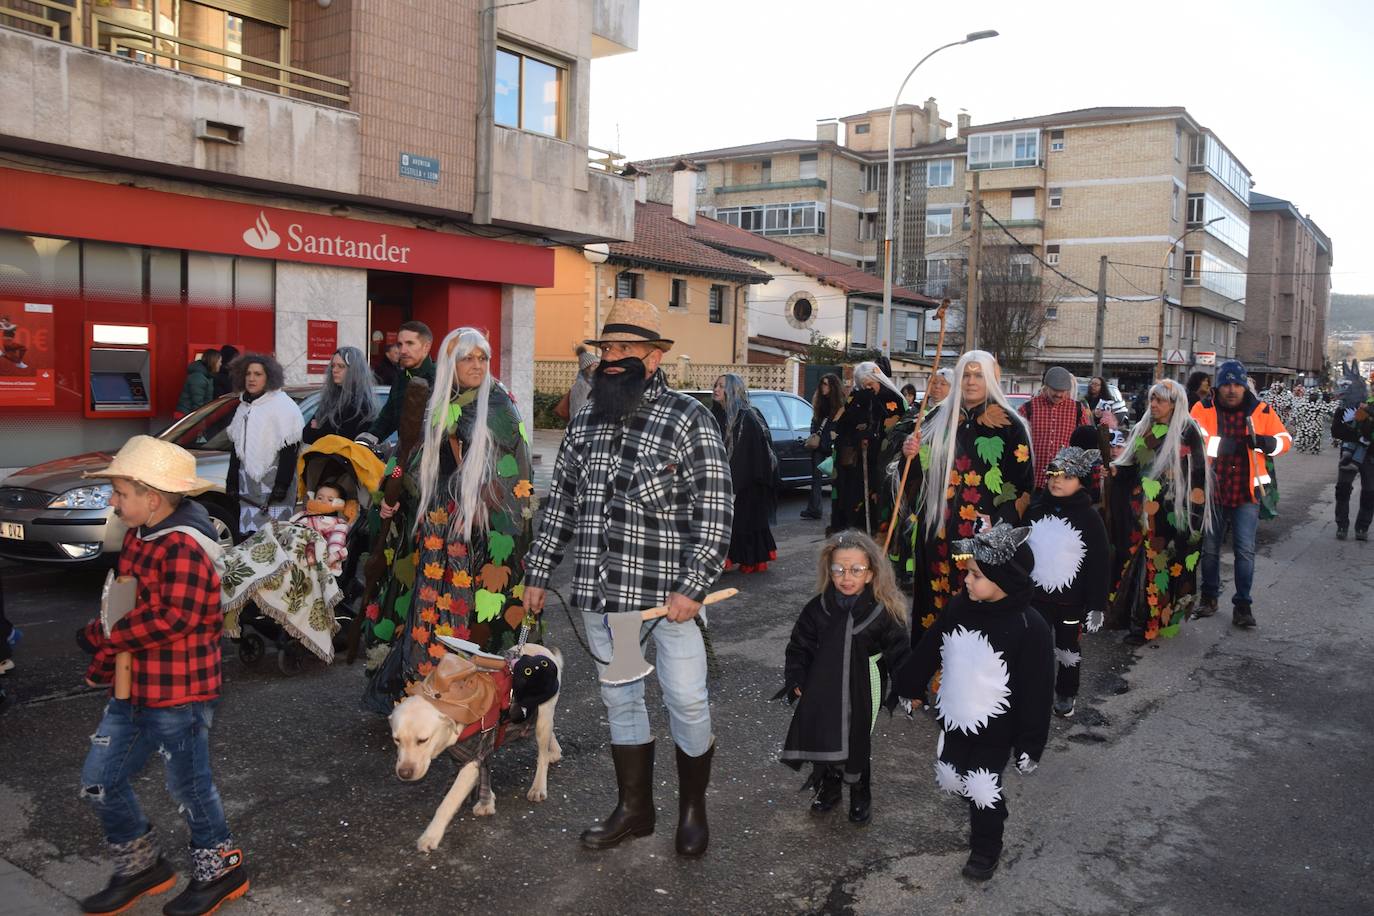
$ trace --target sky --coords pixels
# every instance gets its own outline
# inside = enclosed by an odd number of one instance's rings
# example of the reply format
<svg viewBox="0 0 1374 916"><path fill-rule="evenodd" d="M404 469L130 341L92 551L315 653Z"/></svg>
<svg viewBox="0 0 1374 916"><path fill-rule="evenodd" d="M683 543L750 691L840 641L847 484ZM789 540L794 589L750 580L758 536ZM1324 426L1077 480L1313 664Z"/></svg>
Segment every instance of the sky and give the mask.
<svg viewBox="0 0 1374 916"><path fill-rule="evenodd" d="M1367 111L1374 94L1374 4L1366 0L1211 0L1205 1L1077 0L937 2L911 0L641 0L638 51L592 62L590 144L639 159L774 139L814 137L816 120L888 106L907 71L929 50L976 30L997 29L1001 36L941 51L917 70L901 100L917 104L934 95L946 121L965 108L977 124L1094 106L1185 106L1199 123L1213 129L1252 174L1255 191L1291 200L1333 240L1332 288L1336 293L1374 293L1374 214L1360 210L1374 202L1374 120Z"/></svg>

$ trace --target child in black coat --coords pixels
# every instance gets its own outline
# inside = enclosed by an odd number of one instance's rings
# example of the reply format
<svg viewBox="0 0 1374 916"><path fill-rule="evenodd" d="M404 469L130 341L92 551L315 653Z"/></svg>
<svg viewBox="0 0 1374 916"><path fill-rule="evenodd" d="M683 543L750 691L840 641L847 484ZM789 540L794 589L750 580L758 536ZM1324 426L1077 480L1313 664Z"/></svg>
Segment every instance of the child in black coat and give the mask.
<svg viewBox="0 0 1374 916"><path fill-rule="evenodd" d="M871 820L870 737L882 696L884 677L877 663L882 660L890 671L903 662L910 653L906 600L897 587L892 565L884 559L880 548L867 534L851 529L831 536L824 544L818 561L818 595L806 604L794 626L786 652L784 689L777 695L797 704L780 759L797 771L806 761L813 764L812 774L803 788L815 787L811 813L826 814L840 801L842 783L850 786L850 821L862 826Z"/></svg>
<svg viewBox="0 0 1374 916"><path fill-rule="evenodd" d="M970 538L954 541L951 558L966 569L965 583L894 676L897 692L904 697L921 696L937 667L943 672L934 707L942 729L937 743L936 780L940 790L967 798L970 817L969 857L963 875L979 881L991 878L999 861L1007 809L1001 775L1010 757L1024 776L1035 769L1048 739L1054 663L1052 635L1043 618L1030 604L1034 558L1028 543L1029 530L1001 523Z"/></svg>
<svg viewBox="0 0 1374 916"><path fill-rule="evenodd" d="M1048 466L1045 488L1038 492L1025 519L1030 528L1029 543L1034 554L1032 602L1053 629L1057 667L1054 712L1061 717L1072 717L1079 688L1082 631L1096 632L1102 624L1109 588L1108 536L1090 493L1095 471L1102 463L1100 451L1069 445L1060 450Z"/></svg>

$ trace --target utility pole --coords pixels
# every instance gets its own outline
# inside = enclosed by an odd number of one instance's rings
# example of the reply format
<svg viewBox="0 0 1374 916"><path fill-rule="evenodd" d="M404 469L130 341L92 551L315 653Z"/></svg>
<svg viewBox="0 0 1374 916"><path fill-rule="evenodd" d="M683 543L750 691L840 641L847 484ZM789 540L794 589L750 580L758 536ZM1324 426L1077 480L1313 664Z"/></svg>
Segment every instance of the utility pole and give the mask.
<svg viewBox="0 0 1374 916"><path fill-rule="evenodd" d="M980 268L983 224L980 185L980 172L974 171L972 175L971 211L972 227L971 245L968 258L968 279L965 306L965 335L964 348L966 352L977 348L977 322L981 293Z"/></svg>
<svg viewBox="0 0 1374 916"><path fill-rule="evenodd" d="M1105 254L1100 257L1097 293L1097 302L1093 372L1093 376L1103 376L1105 323L1107 295L1107 274L1108 258Z"/></svg>

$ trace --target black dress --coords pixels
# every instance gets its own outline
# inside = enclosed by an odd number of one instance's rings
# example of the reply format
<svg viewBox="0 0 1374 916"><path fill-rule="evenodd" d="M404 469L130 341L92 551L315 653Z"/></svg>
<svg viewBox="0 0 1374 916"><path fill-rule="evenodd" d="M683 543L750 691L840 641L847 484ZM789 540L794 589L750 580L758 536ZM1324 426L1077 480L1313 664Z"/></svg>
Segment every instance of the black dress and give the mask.
<svg viewBox="0 0 1374 916"><path fill-rule="evenodd" d="M783 763L797 770L806 762L843 767L852 782L869 766L871 732L882 696L882 676L876 662L881 659L889 671L904 663L910 651L909 634L876 599L870 588L853 598L841 595L831 586L806 604L793 629L786 651L784 696L793 697L794 687L802 690L780 758Z"/></svg>
<svg viewBox="0 0 1374 916"><path fill-rule="evenodd" d="M776 558L776 545L769 523L776 509L776 464L764 423L752 407L739 410L732 429L726 432L724 411L718 403L712 403L712 413L722 432L729 458L734 495L734 512L731 539L727 556L730 562L739 565L744 572L762 571L766 564Z"/></svg>
<svg viewBox="0 0 1374 916"><path fill-rule="evenodd" d="M885 480L882 457L882 446L887 432L898 423L905 409L902 398L885 388L875 392L859 386L852 392L841 416L835 425L834 500L830 530L837 531L853 528L872 534L885 524L881 494Z"/></svg>
<svg viewBox="0 0 1374 916"><path fill-rule="evenodd" d="M308 445L328 435L336 435L351 440L367 430L374 416L361 407L357 410L348 414L338 423L327 423L317 416L303 429L303 442ZM317 422L321 423L317 429L313 424Z"/></svg>

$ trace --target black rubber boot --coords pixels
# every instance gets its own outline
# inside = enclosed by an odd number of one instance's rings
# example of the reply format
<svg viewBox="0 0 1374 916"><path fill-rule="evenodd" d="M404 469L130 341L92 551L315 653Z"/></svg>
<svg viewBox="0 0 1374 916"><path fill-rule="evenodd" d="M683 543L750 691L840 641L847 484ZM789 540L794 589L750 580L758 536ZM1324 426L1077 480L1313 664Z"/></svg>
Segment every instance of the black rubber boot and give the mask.
<svg viewBox="0 0 1374 916"><path fill-rule="evenodd" d="M217 847L207 849L193 848L194 878L183 891L163 908L164 916L202 916L215 912L226 902L243 896L249 889L250 883L240 850L232 847L232 841L226 841Z"/></svg>
<svg viewBox="0 0 1374 916"><path fill-rule="evenodd" d="M715 746L714 741L710 748L702 755L695 757L687 755L680 747L676 747L676 760L679 779L679 820L675 837L676 852L681 856L696 857L706 853L709 841L709 831L705 803L705 794L710 779L711 767Z"/></svg>
<svg viewBox="0 0 1374 916"><path fill-rule="evenodd" d="M811 804L810 810L813 815L819 815L827 813L842 799L843 779L841 772L833 767L827 767L822 775Z"/></svg>
<svg viewBox="0 0 1374 916"><path fill-rule="evenodd" d="M129 875L114 874L103 890L82 900L80 906L85 914L112 914L122 912L132 906L142 897L160 894L172 889L177 882L177 873L165 859L158 857L152 865L139 872Z"/></svg>
<svg viewBox="0 0 1374 916"><path fill-rule="evenodd" d="M618 804L611 814L597 826L588 829L581 834L581 842L589 849L604 849L614 847L631 836L642 837L653 833L656 814L652 796L654 757L654 741L639 745L611 745L618 787Z"/></svg>
<svg viewBox="0 0 1374 916"><path fill-rule="evenodd" d="M858 782L849 786L850 797L849 820L859 826L865 826L871 821L871 768L865 768Z"/></svg>

